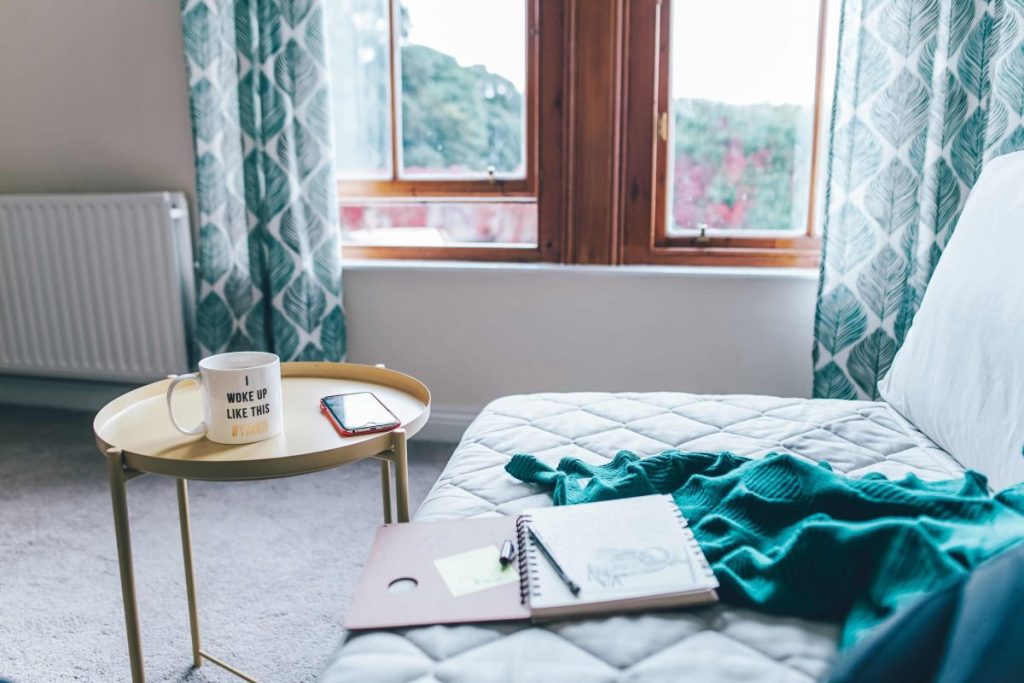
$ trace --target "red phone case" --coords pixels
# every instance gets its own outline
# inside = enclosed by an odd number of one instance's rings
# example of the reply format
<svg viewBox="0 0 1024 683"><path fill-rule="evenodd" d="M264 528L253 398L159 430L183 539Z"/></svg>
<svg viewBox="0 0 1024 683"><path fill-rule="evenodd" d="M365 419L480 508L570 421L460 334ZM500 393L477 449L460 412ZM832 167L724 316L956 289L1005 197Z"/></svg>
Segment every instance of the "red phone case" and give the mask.
<svg viewBox="0 0 1024 683"><path fill-rule="evenodd" d="M347 430L335 419L333 414L321 400L320 405L321 413L325 416L340 435L346 437L366 435L390 431L398 428L400 423L392 426L384 425L380 427L365 431L353 432Z"/></svg>

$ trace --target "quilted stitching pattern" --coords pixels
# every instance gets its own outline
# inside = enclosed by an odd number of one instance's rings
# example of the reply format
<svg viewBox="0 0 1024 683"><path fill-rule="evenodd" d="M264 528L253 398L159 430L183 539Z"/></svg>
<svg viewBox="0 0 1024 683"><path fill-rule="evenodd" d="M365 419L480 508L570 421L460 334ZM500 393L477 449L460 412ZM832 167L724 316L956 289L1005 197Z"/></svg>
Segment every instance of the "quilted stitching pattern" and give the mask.
<svg viewBox="0 0 1024 683"><path fill-rule="evenodd" d="M507 475L502 468L513 453L531 453L552 464L569 455L594 463L605 462L619 450L628 449L646 457L670 449L731 452L757 458L773 451L786 452L813 462L828 460L837 470L853 477L877 471L891 478L913 473L928 481L958 476L964 469L885 404L865 401L789 399L761 396L718 396L675 393L554 393L505 397L492 402L468 429L454 455L416 515L417 520L516 513L526 508L551 504L549 497ZM826 675L835 656L836 626L774 617L719 605L712 608L675 613L624 615L532 626L523 624L440 626L354 635L339 649L323 676L325 683L349 681L395 683L527 682L561 680L583 682L698 681L815 681Z"/></svg>

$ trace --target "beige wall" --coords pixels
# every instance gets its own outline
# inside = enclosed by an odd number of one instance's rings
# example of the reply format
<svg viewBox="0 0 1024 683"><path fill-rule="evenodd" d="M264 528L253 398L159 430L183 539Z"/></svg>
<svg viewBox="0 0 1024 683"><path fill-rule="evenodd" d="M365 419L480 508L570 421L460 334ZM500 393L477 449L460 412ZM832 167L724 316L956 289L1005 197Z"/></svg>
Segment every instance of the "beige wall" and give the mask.
<svg viewBox="0 0 1024 683"><path fill-rule="evenodd" d="M147 190L183 190L194 200L194 172L178 0L0 0L0 193L73 192L101 192Z"/></svg>
<svg viewBox="0 0 1024 683"><path fill-rule="evenodd" d="M355 362L380 363L414 374L429 385L435 401L430 433L440 438L458 438L470 418L491 399L513 393L580 390L633 391L671 390L699 393L762 393L786 396L809 396L812 377L811 354L816 274L806 270L515 266L385 265L363 266L349 264L344 274L350 357Z"/></svg>

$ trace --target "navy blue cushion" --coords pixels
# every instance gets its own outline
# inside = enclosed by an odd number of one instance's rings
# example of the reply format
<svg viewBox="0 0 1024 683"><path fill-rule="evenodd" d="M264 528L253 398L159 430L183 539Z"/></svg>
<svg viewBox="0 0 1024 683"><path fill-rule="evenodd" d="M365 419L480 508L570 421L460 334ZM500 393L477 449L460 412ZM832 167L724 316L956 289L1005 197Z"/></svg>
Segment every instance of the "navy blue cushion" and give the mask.
<svg viewBox="0 0 1024 683"><path fill-rule="evenodd" d="M876 683L981 683L1024 680L1024 545L1019 545L980 565L972 572L941 590L927 595L890 618L874 629L841 660L830 679L830 683L859 683L865 681Z"/></svg>

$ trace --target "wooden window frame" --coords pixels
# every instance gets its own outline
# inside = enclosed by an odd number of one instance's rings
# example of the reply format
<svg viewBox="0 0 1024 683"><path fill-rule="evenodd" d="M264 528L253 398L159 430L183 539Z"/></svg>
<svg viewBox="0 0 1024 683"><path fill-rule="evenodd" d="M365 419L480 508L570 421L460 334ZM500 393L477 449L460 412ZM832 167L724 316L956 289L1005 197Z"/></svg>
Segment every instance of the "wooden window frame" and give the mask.
<svg viewBox="0 0 1024 683"><path fill-rule="evenodd" d="M802 232L774 236L765 230L753 235L668 235L667 204L670 135L660 134L658 122L663 119L668 126L671 111L669 73L670 47L670 2L666 0L625 0L628 4L626 19L624 120L622 195L624 199L622 264L799 267L817 267L820 260L820 238L815 234L820 160L824 67L828 0L819 0L819 8L811 150L810 183L807 221Z"/></svg>
<svg viewBox="0 0 1024 683"><path fill-rule="evenodd" d="M567 74L565 23L566 0L527 0L527 72L525 94L526 138L524 148L526 156L525 178L502 178L460 179L400 178L397 99L396 94L396 0L389 0L390 97L389 101L391 140L391 179L373 180L338 180L337 187L338 201L353 201L361 204L436 201L480 201L537 203L537 244L481 244L442 246L388 246L344 244L345 257L376 259L435 259L526 262L537 261L560 261L564 233L562 181L564 170L564 96Z"/></svg>
<svg viewBox="0 0 1024 683"><path fill-rule="evenodd" d="M816 267L820 259L820 239L815 233L819 176L828 0L820 0L807 224L803 233L672 236L666 232L668 145L657 133L659 114L669 112L669 0L528 0L526 179L517 180L423 180L338 181L338 199L370 203L438 201L536 202L538 233L536 245L489 244L430 247L344 244L346 258L568 263L573 264ZM393 174L397 174L397 146L392 144ZM392 14L397 0L389 0Z"/></svg>

